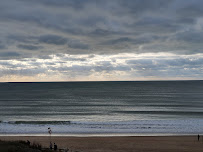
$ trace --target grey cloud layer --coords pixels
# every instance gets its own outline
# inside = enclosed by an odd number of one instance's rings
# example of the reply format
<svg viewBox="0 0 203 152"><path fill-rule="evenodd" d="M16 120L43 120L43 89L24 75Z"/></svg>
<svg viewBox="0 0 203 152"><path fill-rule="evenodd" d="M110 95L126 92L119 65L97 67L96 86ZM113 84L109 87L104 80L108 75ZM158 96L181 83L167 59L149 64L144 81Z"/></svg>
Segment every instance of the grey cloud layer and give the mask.
<svg viewBox="0 0 203 152"><path fill-rule="evenodd" d="M80 76L89 77L99 76L108 77L114 76L123 79L132 79L138 77L184 77L198 79L202 78L202 70L203 64L202 59L203 49L203 0L95 0L11 0L1 0L0 5L0 65L1 77L8 75L30 76L45 75L56 75L60 74L72 78ZM159 57L160 52L167 55ZM144 54L152 54L146 57ZM130 58L129 54L134 56ZM173 56L167 56L168 53ZM141 55L139 58L134 57Z"/></svg>
<svg viewBox="0 0 203 152"><path fill-rule="evenodd" d="M203 12L201 8L203 2L200 0L189 1L191 0L135 0L113 0L109 1L105 0L100 1L86 0L88 1L78 0L32 0L28 1L24 0L1 0L0 19L1 23L0 28L2 37L0 39L1 42L0 47L0 52L16 52L13 57L18 53L21 57L30 56L35 56L43 54L45 56L53 53L82 54L113 54L125 52L141 53L152 52L172 52L176 54L186 54L201 53L203 45L202 29L203 17Z"/></svg>

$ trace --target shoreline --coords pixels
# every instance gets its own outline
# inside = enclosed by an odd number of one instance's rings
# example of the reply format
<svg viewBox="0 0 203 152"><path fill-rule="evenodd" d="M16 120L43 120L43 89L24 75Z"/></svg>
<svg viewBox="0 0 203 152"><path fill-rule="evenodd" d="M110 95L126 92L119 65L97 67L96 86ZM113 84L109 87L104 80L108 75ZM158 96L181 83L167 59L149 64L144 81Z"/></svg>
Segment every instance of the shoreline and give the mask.
<svg viewBox="0 0 203 152"><path fill-rule="evenodd" d="M102 136L92 137L94 136L88 137L62 136L52 136L51 138L48 136L0 136L0 140L7 141L17 141L22 140L26 141L28 140L32 143L39 143L45 148L49 147L50 140L56 143L60 149L62 148L63 149L68 148L72 150L72 151L93 152L98 152L102 151L109 152L130 152L134 151L153 152L159 152L163 151L170 152L168 151L178 152L182 151L187 152L199 152L203 150L203 138L201 135L200 141L197 141L197 134L196 136L192 135L179 136L175 135L177 136L109 136L103 137Z"/></svg>
<svg viewBox="0 0 203 152"><path fill-rule="evenodd" d="M180 136L178 137L185 136L195 136L199 134L203 134L202 133L197 133L199 132L195 133L178 133L180 134L174 133L167 133L169 134L163 133L83 133L63 134L54 134L50 135L53 137L153 137L163 137L168 136L166 137ZM50 137L50 136L49 134L42 134L38 133L34 134L30 133L31 134L24 134L20 133L20 134L15 133L17 134L7 133L9 134L0 134L0 137L4 137L8 136L9 137L41 137Z"/></svg>

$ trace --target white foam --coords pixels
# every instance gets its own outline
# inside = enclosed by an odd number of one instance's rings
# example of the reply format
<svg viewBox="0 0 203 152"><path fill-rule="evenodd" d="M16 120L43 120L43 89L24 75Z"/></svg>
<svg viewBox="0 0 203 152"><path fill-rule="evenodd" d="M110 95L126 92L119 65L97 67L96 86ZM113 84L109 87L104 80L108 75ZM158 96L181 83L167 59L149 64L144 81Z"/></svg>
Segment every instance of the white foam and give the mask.
<svg viewBox="0 0 203 152"><path fill-rule="evenodd" d="M0 134L48 134L48 127L52 128L53 135L56 134L117 134L121 133L126 134L132 133L133 134L141 134L139 133L146 134L194 134L201 133L203 129L203 119L188 119L186 120L140 120L130 121L108 122L72 122L69 124L22 124L24 123L18 124L5 122L0 123Z"/></svg>

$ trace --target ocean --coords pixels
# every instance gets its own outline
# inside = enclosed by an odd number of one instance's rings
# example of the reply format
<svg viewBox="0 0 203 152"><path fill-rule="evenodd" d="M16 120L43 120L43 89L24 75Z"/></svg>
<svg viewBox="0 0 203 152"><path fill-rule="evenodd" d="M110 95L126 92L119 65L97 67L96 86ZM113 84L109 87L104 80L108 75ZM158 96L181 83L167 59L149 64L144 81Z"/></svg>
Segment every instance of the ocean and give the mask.
<svg viewBox="0 0 203 152"><path fill-rule="evenodd" d="M203 127L203 81L114 81L112 82L53 82L31 83L0 83L0 135L48 135L48 127L52 128L52 135L121 135L174 135L197 134L202 133Z"/></svg>

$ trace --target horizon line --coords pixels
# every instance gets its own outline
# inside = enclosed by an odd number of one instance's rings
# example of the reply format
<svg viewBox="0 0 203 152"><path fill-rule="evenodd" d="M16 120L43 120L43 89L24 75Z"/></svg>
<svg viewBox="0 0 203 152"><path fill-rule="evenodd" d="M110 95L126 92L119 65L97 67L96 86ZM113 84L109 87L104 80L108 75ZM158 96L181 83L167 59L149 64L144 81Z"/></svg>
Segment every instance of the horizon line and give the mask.
<svg viewBox="0 0 203 152"><path fill-rule="evenodd" d="M66 83L71 82L69 83L73 82L77 82L75 83L80 82L152 82L167 81L203 81L202 79L198 79L200 80L108 80L102 81L104 80L98 81L16 81L0 82L1 83L64 83L68 82Z"/></svg>

